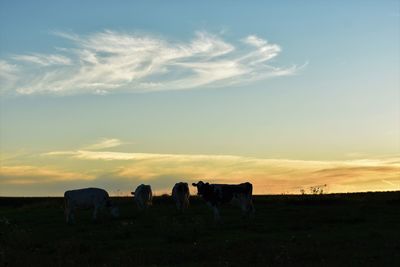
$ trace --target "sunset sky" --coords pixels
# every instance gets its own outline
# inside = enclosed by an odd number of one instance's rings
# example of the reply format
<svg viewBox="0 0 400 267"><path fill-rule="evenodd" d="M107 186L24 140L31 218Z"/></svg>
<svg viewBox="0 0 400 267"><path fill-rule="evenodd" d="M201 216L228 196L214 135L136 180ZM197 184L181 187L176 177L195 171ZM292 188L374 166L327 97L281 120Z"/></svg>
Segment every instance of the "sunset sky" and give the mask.
<svg viewBox="0 0 400 267"><path fill-rule="evenodd" d="M0 1L0 196L57 196L69 189L92 186L104 188L112 195L126 195L140 183L151 184L156 194L169 193L174 183L180 181L202 181L231 183L251 181L256 194L297 193L312 186L326 185L325 192L340 192L400 190L400 1L176 1L14 1Z"/></svg>

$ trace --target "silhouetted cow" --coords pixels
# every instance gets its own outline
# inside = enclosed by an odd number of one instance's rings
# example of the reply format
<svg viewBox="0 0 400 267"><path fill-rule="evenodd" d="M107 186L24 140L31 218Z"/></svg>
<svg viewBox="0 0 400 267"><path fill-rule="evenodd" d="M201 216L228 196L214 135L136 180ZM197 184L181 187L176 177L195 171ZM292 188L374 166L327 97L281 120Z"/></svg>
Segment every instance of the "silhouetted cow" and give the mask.
<svg viewBox="0 0 400 267"><path fill-rule="evenodd" d="M64 194L65 211L66 221L68 223L74 222L74 213L76 209L83 209L92 208L94 209L93 216L93 220L97 220L97 214L99 210L105 207L108 207L112 216L117 218L119 215L119 211L117 207L113 206L111 202L108 194L105 190L97 188L86 188L80 189L66 191Z"/></svg>
<svg viewBox="0 0 400 267"><path fill-rule="evenodd" d="M134 195L134 198L136 203L139 208L140 209L144 209L152 205L152 190L150 185L146 185L142 184L136 188L135 192L131 192L132 195Z"/></svg>
<svg viewBox="0 0 400 267"><path fill-rule="evenodd" d="M175 202L177 209L183 212L184 210L188 208L189 204L189 200L190 194L188 184L183 182L179 182L174 185L172 192L172 196Z"/></svg>
<svg viewBox="0 0 400 267"><path fill-rule="evenodd" d="M218 207L220 204L237 202L240 206L244 214L247 215L254 213L254 207L252 201L252 184L248 182L235 185L231 184L211 184L200 181L197 183L192 183L193 186L197 187L198 193L206 202L213 210L215 219L219 221L220 217Z"/></svg>

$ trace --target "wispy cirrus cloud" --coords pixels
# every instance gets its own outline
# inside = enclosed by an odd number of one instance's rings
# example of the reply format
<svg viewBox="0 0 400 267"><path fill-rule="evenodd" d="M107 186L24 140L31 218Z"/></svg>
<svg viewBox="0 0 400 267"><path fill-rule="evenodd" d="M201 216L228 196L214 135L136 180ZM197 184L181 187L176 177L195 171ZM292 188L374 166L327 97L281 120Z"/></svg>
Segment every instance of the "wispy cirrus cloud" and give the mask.
<svg viewBox="0 0 400 267"><path fill-rule="evenodd" d="M102 139L98 141L98 142L85 147L85 149L90 150L98 150L108 148L117 147L123 144L121 141L121 140L114 138L102 138Z"/></svg>
<svg viewBox="0 0 400 267"><path fill-rule="evenodd" d="M179 161L196 160L212 159L221 160L229 160L238 159L242 158L238 156L222 155L196 155L174 154L167 154L145 153L114 152L110 151L101 151L79 150L74 151L59 151L49 152L42 154L45 156L61 156L66 155L76 159L89 160L123 161L128 160L152 160L167 159L171 159Z"/></svg>
<svg viewBox="0 0 400 267"><path fill-rule="evenodd" d="M48 54L41 54L33 53L35 54L20 55L16 55L12 57L14 60L19 61L23 61L29 63L31 63L43 66L64 65L69 65L72 63L71 59L67 57L62 55L52 54L46 55Z"/></svg>
<svg viewBox="0 0 400 267"><path fill-rule="evenodd" d="M18 70L18 69L16 65L13 65L4 60L0 60L0 75L5 76L13 74L17 72Z"/></svg>
<svg viewBox="0 0 400 267"><path fill-rule="evenodd" d="M80 35L62 32L54 33L69 42L69 48L58 48L58 54L51 53L47 54L30 53L13 56L8 60L14 62L1 61L8 66L16 65L20 70L20 74L13 87L14 91L20 94L74 94L87 93L104 94L121 91L130 92L143 92L169 90L181 90L202 87L217 87L245 83L276 76L289 75L295 73L298 67L280 67L270 64L270 60L278 56L281 51L281 47L255 35L250 35L243 39L236 42L228 42L219 35L211 34L207 32L197 32L192 40L186 41L175 41L148 34L134 34L108 30L86 35Z"/></svg>
<svg viewBox="0 0 400 267"><path fill-rule="evenodd" d="M18 77L19 69L16 65L0 59L0 93L5 92L11 90L15 88Z"/></svg>

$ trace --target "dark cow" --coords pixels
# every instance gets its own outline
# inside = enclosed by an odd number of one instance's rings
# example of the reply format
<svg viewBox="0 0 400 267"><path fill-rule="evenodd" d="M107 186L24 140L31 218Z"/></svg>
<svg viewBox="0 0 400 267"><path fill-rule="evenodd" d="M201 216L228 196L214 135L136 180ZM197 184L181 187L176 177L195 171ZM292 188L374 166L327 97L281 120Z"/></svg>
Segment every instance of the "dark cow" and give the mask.
<svg viewBox="0 0 400 267"><path fill-rule="evenodd" d="M131 192L132 195L134 195L134 199L138 207L138 208L142 210L147 208L152 205L152 201L153 197L152 190L150 185L146 185L142 184L138 186L134 192Z"/></svg>
<svg viewBox="0 0 400 267"><path fill-rule="evenodd" d="M252 201L252 184L248 182L234 185L235 184L211 184L200 181L197 183L192 183L193 186L197 187L198 193L206 202L213 210L215 219L219 221L220 217L218 207L220 204L229 203L235 203L239 204L242 210L245 215L253 214L255 210Z"/></svg>
<svg viewBox="0 0 400 267"><path fill-rule="evenodd" d="M183 212L188 208L189 204L189 199L190 195L188 183L183 182L179 182L174 185L172 192L172 196L175 202L176 206L179 211Z"/></svg>

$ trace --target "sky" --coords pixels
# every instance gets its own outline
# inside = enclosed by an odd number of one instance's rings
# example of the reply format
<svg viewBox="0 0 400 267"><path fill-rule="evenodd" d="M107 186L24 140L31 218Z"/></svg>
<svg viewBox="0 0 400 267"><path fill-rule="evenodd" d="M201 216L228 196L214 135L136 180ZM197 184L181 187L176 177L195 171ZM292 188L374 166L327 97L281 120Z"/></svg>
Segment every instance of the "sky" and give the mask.
<svg viewBox="0 0 400 267"><path fill-rule="evenodd" d="M156 194L170 193L175 181L193 182L201 180L216 183L252 182L255 194L284 194L309 192L311 186L321 186L327 193L346 192L400 190L400 1L131 1L8 1L0 0L0 196L61 196L65 190L94 186L103 188L113 195L128 195L139 183L150 184Z"/></svg>

